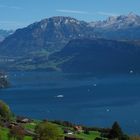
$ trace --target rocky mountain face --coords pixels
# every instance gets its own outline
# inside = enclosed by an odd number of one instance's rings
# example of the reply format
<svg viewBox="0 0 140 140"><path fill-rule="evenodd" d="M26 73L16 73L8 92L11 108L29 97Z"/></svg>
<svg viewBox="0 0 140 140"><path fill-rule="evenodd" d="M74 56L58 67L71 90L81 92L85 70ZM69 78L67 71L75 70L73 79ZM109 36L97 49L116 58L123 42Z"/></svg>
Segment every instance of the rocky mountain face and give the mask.
<svg viewBox="0 0 140 140"><path fill-rule="evenodd" d="M92 22L89 24L93 27L103 29L107 29L105 30L109 29L114 30L112 29L116 30L121 29L126 29L134 27L139 27L140 25L140 16L137 15L133 13L130 13L127 15L114 16L107 18L109 19L102 21Z"/></svg>
<svg viewBox="0 0 140 140"><path fill-rule="evenodd" d="M107 20L94 22L89 23L89 26L95 28L95 31L99 33L103 39L104 38L118 40L136 40L140 39L140 16L133 13L129 13L128 15L122 15L113 17L109 17Z"/></svg>
<svg viewBox="0 0 140 140"><path fill-rule="evenodd" d="M12 56L16 57L27 56L38 53L39 52L43 52L48 54L57 51L61 50L70 40L81 38L86 38L90 39L97 38L101 38L117 40L139 40L140 38L140 16L131 13L125 16L124 15L113 17L109 17L107 20L103 21L93 22L89 23L82 21L80 21L70 17L54 17L42 20L39 22L34 23L22 29L18 29L15 33L9 36L1 43L0 44L0 55L7 56Z"/></svg>
<svg viewBox="0 0 140 140"><path fill-rule="evenodd" d="M53 18L45 19L28 26L28 27L22 29L18 29L15 33L6 38L0 45L0 49L3 53L3 55L14 56L23 56L31 54L40 51L46 51L51 53L52 52L57 51L64 47L70 40L77 38L95 38L95 36L93 28L88 26L88 23L87 23L83 21L79 21L73 18L67 17L51 17Z"/></svg>
<svg viewBox="0 0 140 140"><path fill-rule="evenodd" d="M82 21L80 21L70 17L54 17L42 20L39 22L34 23L25 28L16 30L14 33L7 37L4 41L0 43L0 68L5 68L25 70L34 70L38 69L53 70L60 70L66 72L95 72L93 73L102 72L111 72L125 72L130 70L128 69L134 69L139 72L140 68L139 66L140 54L140 16L131 13L125 16L123 15L114 17L110 17L104 21L93 22L89 23ZM111 41L116 40L118 41Z"/></svg>

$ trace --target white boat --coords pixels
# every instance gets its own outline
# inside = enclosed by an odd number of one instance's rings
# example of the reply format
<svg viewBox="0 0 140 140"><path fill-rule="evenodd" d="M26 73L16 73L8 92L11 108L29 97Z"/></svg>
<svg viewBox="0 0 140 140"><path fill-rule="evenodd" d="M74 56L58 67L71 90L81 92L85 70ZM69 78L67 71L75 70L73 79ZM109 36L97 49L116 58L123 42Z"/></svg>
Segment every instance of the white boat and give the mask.
<svg viewBox="0 0 140 140"><path fill-rule="evenodd" d="M63 98L65 96L63 95L58 95L55 97L59 98Z"/></svg>

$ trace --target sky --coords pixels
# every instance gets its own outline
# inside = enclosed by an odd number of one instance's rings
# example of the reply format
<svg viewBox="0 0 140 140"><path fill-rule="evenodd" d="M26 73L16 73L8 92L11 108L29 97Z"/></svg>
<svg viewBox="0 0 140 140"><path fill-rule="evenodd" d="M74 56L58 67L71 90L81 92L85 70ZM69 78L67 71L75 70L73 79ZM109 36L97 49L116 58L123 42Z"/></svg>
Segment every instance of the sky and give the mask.
<svg viewBox="0 0 140 140"><path fill-rule="evenodd" d="M133 12L140 15L140 0L0 0L0 29L11 29L16 30L14 29L25 27L30 24L45 18L48 18L54 16L68 16L73 17L80 20L91 21L103 20L107 18L109 16L114 16L126 14Z"/></svg>

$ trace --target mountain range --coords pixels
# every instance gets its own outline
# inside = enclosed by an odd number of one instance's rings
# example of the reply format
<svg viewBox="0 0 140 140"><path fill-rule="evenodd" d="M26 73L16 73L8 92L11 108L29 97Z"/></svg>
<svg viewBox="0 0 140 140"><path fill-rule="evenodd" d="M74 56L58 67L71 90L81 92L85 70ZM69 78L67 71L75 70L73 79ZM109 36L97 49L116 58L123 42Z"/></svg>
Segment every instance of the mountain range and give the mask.
<svg viewBox="0 0 140 140"><path fill-rule="evenodd" d="M69 73L80 72L84 73L87 72L91 72L95 74L104 74L109 73L107 74L116 73L129 73L131 70L136 72L137 74L140 70L140 66L139 64L140 56L140 48L138 45L129 43L128 42L116 41L101 39L78 39L70 41L60 52L58 52L51 55L49 59L57 64L56 66L61 69L65 72L71 72Z"/></svg>
<svg viewBox="0 0 140 140"><path fill-rule="evenodd" d="M88 26L88 23L87 23L83 21L79 21L73 18L67 17L53 17L51 18L42 20L39 22L34 23L25 28L16 30L15 33L6 38L0 45L0 49L3 53L3 55L14 56L21 56L40 51L46 51L51 53L52 52L57 51L64 47L70 40L78 38L93 38L97 35L94 34L93 28Z"/></svg>
<svg viewBox="0 0 140 140"><path fill-rule="evenodd" d="M15 31L9 30L2 30L1 28L0 33L0 42L1 42L7 37L13 33Z"/></svg>
<svg viewBox="0 0 140 140"><path fill-rule="evenodd" d="M140 16L133 13L126 15L122 15L113 17L109 17L107 20L94 22L90 22L80 21L76 19L69 17L63 17L59 16L46 19L34 23L24 28L16 30L13 34L9 35L5 40L0 43L0 58L1 60L0 67L7 67L11 69L30 70L42 69L49 70L60 70L66 72L95 72L93 73L101 72L103 68L105 72L119 72L129 71L130 69L134 69L139 72L140 69L138 59L139 61L140 51L139 47L140 45Z"/></svg>
<svg viewBox="0 0 140 140"><path fill-rule="evenodd" d="M90 24L91 27L95 28L96 29L94 30L100 34L102 38L118 40L136 40L140 39L140 16L135 14L131 12L127 15L114 16L110 17L106 20L102 21L92 22Z"/></svg>

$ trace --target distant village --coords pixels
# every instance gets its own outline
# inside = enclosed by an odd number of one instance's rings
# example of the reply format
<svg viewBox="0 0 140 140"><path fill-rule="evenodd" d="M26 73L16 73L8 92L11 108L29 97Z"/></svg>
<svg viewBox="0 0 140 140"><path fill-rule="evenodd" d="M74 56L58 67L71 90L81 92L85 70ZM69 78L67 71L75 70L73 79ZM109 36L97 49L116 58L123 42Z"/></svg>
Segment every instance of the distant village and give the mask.
<svg viewBox="0 0 140 140"><path fill-rule="evenodd" d="M0 73L0 88L5 88L9 86L8 77L7 75L1 72Z"/></svg>

